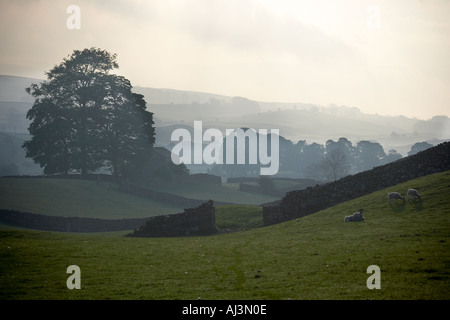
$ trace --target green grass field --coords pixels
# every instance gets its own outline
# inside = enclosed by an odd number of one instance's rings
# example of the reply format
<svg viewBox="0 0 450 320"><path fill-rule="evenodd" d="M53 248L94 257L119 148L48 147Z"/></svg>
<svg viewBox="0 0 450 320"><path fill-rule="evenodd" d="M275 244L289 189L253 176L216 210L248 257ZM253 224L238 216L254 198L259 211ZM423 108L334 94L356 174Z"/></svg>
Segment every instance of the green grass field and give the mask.
<svg viewBox="0 0 450 320"><path fill-rule="evenodd" d="M272 226L261 227L260 208L226 206L217 208L217 223L242 231L203 237L167 238L130 238L121 236L126 233L68 234L3 228L0 232L0 299L313 299L450 299L450 171L424 177L355 199L305 217ZM404 193L410 187L416 187L423 195L423 201L400 203L389 206L386 197L387 190L396 190ZM70 265L78 265L81 270L81 290L69 290L66 286L67 275L66 268ZM366 284L369 275L366 271L371 264L381 268L381 289L368 290ZM360 208L365 208L365 221L356 223L344 223L343 218Z"/></svg>
<svg viewBox="0 0 450 320"><path fill-rule="evenodd" d="M212 199L216 201L238 204L259 205L277 200L279 200L279 198L262 194L243 192L239 190L239 183L224 183L221 185L206 183L198 183L194 184L190 183L188 184L180 184L176 185L172 184L162 184L157 187L157 190L193 199L206 200Z"/></svg>
<svg viewBox="0 0 450 320"><path fill-rule="evenodd" d="M84 217L110 219L139 218L182 212L184 207L140 197L118 191L117 185L104 182L97 183L93 181L66 179L47 179L43 178L35 179L0 178L0 209L13 209L21 211L57 216L72 217ZM206 200L212 199L216 201L249 205L256 205L276 200L277 198L268 196L243 192L239 191L237 186L228 184L219 185L203 183L197 184L186 184L178 186L171 184L160 184L156 190L178 195L193 199Z"/></svg>
<svg viewBox="0 0 450 320"><path fill-rule="evenodd" d="M34 179L0 178L0 209L13 209L21 211L57 216L72 217L84 217L110 219L139 218L180 212L183 208L179 206L163 203L117 191L117 186L106 183L97 183L93 181L66 179Z"/></svg>

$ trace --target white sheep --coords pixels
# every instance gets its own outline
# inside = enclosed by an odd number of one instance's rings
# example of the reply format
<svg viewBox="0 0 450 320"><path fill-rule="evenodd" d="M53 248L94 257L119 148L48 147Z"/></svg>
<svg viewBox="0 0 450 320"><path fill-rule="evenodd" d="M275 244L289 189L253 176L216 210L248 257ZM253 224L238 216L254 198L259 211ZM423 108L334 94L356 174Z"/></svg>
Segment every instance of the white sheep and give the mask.
<svg viewBox="0 0 450 320"><path fill-rule="evenodd" d="M359 212L355 212L350 216L345 216L344 221L346 222L350 222L363 221L364 219L363 215L362 215L364 211L363 209L360 209Z"/></svg>
<svg viewBox="0 0 450 320"><path fill-rule="evenodd" d="M396 199L402 200L405 201L405 199L400 193L396 192L389 192L387 196L389 203L390 204L391 204L391 200Z"/></svg>
<svg viewBox="0 0 450 320"><path fill-rule="evenodd" d="M417 198L421 199L421 196L416 189L408 189L407 194L408 201L411 197L412 200L415 200Z"/></svg>

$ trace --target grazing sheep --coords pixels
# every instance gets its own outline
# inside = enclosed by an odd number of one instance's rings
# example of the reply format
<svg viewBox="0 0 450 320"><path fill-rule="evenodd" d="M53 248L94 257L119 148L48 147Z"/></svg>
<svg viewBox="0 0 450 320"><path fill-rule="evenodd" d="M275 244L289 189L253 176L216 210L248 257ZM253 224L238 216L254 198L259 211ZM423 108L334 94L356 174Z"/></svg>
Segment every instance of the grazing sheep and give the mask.
<svg viewBox="0 0 450 320"><path fill-rule="evenodd" d="M355 212L350 216L345 216L344 221L346 222L350 222L363 221L364 219L363 215L362 215L364 211L363 209L360 209L359 212Z"/></svg>
<svg viewBox="0 0 450 320"><path fill-rule="evenodd" d="M421 196L416 189L408 189L407 194L408 201L411 197L412 200L415 200L417 198L421 199Z"/></svg>
<svg viewBox="0 0 450 320"><path fill-rule="evenodd" d="M400 193L396 192L391 192L389 193L388 193L387 197L389 201L389 204L391 204L391 200L396 199L402 200L405 201L405 199Z"/></svg>

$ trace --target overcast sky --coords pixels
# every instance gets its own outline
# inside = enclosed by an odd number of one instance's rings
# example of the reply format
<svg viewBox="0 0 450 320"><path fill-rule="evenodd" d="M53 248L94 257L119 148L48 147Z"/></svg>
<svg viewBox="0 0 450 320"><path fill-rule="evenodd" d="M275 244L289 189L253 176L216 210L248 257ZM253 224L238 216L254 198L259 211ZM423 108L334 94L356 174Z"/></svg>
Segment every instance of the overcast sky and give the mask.
<svg viewBox="0 0 450 320"><path fill-rule="evenodd" d="M325 106L332 104L356 107L366 113L389 115L403 115L425 119L438 115L450 115L450 0L177 0L107 0L69 0L0 0L0 74L45 78L45 73L76 49L98 47L117 54L120 68L117 72L129 79L134 86L142 86L207 92L233 96L240 96L259 101L296 102L311 103ZM72 16L65 11L72 3L80 8L80 29L68 29L66 22Z"/></svg>

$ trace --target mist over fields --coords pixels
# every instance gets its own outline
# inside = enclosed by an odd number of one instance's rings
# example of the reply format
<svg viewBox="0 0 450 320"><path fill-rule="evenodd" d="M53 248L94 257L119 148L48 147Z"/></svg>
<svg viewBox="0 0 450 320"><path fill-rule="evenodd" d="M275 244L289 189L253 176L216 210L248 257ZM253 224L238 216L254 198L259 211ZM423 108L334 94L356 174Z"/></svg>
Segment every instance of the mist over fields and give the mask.
<svg viewBox="0 0 450 320"><path fill-rule="evenodd" d="M421 140L446 139L450 136L450 119L446 116L437 115L431 119L424 120L402 116L386 116L362 113L357 107L330 105L323 106L300 102L267 102L253 101L243 97L231 97L210 93L183 91L179 90L135 87L135 91L144 95L147 102L147 108L154 113L157 120L156 125L159 129L171 125L185 125L192 126L194 120L202 120L211 127L236 128L242 126L273 126L281 129L281 135L294 142L304 139L317 142L324 140L337 138L346 136L350 141L352 137L376 140L383 144L394 146ZM34 100L24 91L31 83L40 83L43 79L38 79L0 75L0 128L2 132L28 133L28 121L25 116L27 111L31 106ZM161 137L161 145L165 142Z"/></svg>
<svg viewBox="0 0 450 320"><path fill-rule="evenodd" d="M148 110L154 113L156 133L156 145L171 150L174 144L171 140L171 134L175 129L184 128L192 132L194 121L199 120L203 121L203 129L216 128L223 132L227 129L250 128L257 129L279 129L280 136L294 145L301 141L311 144L315 143L323 145L329 140L335 141L344 137L355 145L360 141L365 140L380 143L386 153L392 150L405 157L416 142L426 142L433 146L450 138L450 118L438 115L430 119L424 120L402 116L387 116L363 113L357 107L331 105L323 106L300 102L269 102L253 101L244 97L218 95L213 93L195 92L156 88L134 87L135 92L145 95ZM18 167L16 174L34 175L42 173L41 169L29 159L25 157L25 152L20 145L28 138L28 127L30 123L26 116L33 103L33 99L25 92L25 88L43 80L30 78L0 75L0 159L2 167L15 163ZM198 166L193 172L206 172L207 168Z"/></svg>
<svg viewBox="0 0 450 320"><path fill-rule="evenodd" d="M179 319L187 315L228 317L284 319L299 311L306 315L304 300L450 300L450 269L450 0L393 1L273 0L150 1L132 0L99 1L79 0L75 2L42 0L38 1L2 1L0 9L0 300L146 300L145 312ZM416 314L423 304L413 303L401 311ZM270 300L282 300L282 305L272 305ZM114 308L101 308L102 315ZM336 307L328 310L336 317Z"/></svg>

